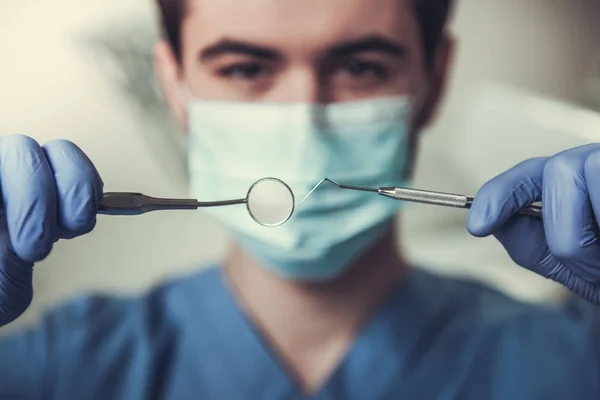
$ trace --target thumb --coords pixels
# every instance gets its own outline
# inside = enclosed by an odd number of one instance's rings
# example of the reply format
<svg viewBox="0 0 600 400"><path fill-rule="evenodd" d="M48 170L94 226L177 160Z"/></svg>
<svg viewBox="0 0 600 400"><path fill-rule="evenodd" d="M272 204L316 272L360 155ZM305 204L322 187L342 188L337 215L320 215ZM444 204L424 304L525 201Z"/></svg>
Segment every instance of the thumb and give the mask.
<svg viewBox="0 0 600 400"><path fill-rule="evenodd" d="M508 222L520 209L524 208L541 199L542 191L543 171L547 158L534 158L521 163L484 184L475 197L467 218L467 230L475 237L485 237L494 233Z"/></svg>
<svg viewBox="0 0 600 400"><path fill-rule="evenodd" d="M473 235L479 237L485 237L493 234L506 250L513 261L518 264L535 272L542 273L541 268L549 268L543 261L549 258L549 251L546 241L543 221L527 216L519 216L513 218L519 210L541 199L543 173L547 158L535 158L523 162L486 183L478 192L475 198L467 219L467 230Z"/></svg>

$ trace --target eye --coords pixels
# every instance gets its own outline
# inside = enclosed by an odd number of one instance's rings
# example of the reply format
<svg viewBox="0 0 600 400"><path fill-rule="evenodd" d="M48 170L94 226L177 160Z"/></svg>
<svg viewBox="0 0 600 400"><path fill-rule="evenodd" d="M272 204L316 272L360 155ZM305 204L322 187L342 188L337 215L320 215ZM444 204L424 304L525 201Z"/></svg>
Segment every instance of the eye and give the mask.
<svg viewBox="0 0 600 400"><path fill-rule="evenodd" d="M350 60L341 66L340 70L351 77L356 78L367 78L384 79L387 75L385 67L380 64L376 62L359 60L355 59L354 60Z"/></svg>
<svg viewBox="0 0 600 400"><path fill-rule="evenodd" d="M267 75L271 72L269 68L257 62L246 62L242 63L238 63L227 66L218 70L218 74L223 77L228 78L240 80L248 80L246 81L255 80L261 78Z"/></svg>

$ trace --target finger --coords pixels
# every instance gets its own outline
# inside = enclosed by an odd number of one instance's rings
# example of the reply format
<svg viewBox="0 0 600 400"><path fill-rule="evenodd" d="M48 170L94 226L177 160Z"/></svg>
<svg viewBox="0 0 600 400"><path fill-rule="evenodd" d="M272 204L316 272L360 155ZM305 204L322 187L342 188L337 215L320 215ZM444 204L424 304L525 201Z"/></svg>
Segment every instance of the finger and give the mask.
<svg viewBox="0 0 600 400"><path fill-rule="evenodd" d="M95 226L97 212L103 191L103 183L95 167L86 155L74 144L65 140L56 140L46 144L43 148L54 174L58 196L58 220L60 228L60 237L65 238L72 238L90 232Z"/></svg>
<svg viewBox="0 0 600 400"><path fill-rule="evenodd" d="M535 218L523 216L512 218L518 210L531 204L540 199L542 192L542 184L543 170L547 157L527 160L493 179L484 185L477 194L469 214L467 225L468 231L477 236L487 236L491 234L502 244L513 261L519 265L539 274L546 276L551 273L549 263L542 261L547 260L550 253L546 242L543 222Z"/></svg>
<svg viewBox="0 0 600 400"><path fill-rule="evenodd" d="M513 261L517 264L535 273L557 282L567 287L584 298L595 303L599 301L597 285L589 281L579 278L579 272L575 272L572 266L566 267L562 261L552 255L546 241L543 221L532 218L512 218L507 223L493 234L507 251Z"/></svg>
<svg viewBox="0 0 600 400"><path fill-rule="evenodd" d="M600 145L587 145L563 152L549 159L544 168L543 181L543 193L542 198L544 222L547 243L552 254L566 264L584 279L593 282L600 282L600 274L598 270L598 263L600 259L600 246L595 228L596 224L584 175L585 162L589 156L600 149Z"/></svg>
<svg viewBox="0 0 600 400"><path fill-rule="evenodd" d="M588 190L593 211L594 212L597 226L600 226L600 150L597 150L589 155L585 162L584 169L584 177Z"/></svg>
<svg viewBox="0 0 600 400"><path fill-rule="evenodd" d="M530 205L540 199L542 192L542 175L547 158L534 158L521 163L484 184L475 197L467 218L467 229L473 236L482 237L488 236L500 228L521 209Z"/></svg>
<svg viewBox="0 0 600 400"><path fill-rule="evenodd" d="M22 260L11 250L11 246L5 245L0 247L0 327L5 325L13 321L21 315L28 307L31 302L33 295L32 279L33 269L33 263ZM0 243L6 244L10 243L10 239L6 224L6 219L3 210L0 209Z"/></svg>
<svg viewBox="0 0 600 400"><path fill-rule="evenodd" d="M0 138L0 184L5 209L7 226L10 236L12 247L16 254L25 261L33 262L41 260L49 254L56 238L57 228L57 208L56 191L52 171L41 147L31 138L20 135L13 135Z"/></svg>
<svg viewBox="0 0 600 400"><path fill-rule="evenodd" d="M511 219L495 231L493 235L502 245L515 263L536 273L547 276L546 265L540 262L547 258L550 253L545 238L543 222L534 218L522 217Z"/></svg>

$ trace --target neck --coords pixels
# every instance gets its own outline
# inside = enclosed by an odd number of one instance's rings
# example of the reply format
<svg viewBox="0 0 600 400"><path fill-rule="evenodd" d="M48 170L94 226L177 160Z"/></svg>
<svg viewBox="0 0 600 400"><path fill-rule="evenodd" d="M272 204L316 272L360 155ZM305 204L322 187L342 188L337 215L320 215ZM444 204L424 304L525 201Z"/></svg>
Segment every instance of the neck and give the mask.
<svg viewBox="0 0 600 400"><path fill-rule="evenodd" d="M406 268L396 247L396 236L391 228L384 237L350 266L345 274L332 281L315 283L295 282L276 276L260 265L235 245L231 250L225 268L226 278L245 311L296 375L302 375L301 370L303 365L309 370L324 368L314 365L310 368L305 364L314 364L316 357L330 357L332 366L336 364L334 360L341 357L362 326L397 286L403 278ZM337 349L338 354L321 356L331 349ZM319 379L315 378L315 384L320 384ZM320 378L327 374L320 373ZM323 360L324 366L329 364Z"/></svg>

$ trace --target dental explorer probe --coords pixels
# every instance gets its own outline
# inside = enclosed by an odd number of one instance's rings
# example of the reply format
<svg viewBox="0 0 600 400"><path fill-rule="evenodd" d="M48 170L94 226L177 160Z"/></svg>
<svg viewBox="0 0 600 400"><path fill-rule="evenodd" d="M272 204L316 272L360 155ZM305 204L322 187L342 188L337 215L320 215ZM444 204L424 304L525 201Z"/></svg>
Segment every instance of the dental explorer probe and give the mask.
<svg viewBox="0 0 600 400"><path fill-rule="evenodd" d="M373 188L345 185L340 184L328 178L324 178L302 199L301 204L320 186L325 182L331 183L337 187L343 189L356 190L377 193L380 195L397 200L457 208L470 209L473 203L474 197L463 195L421 190L402 187L387 187ZM531 216L542 219L542 206L531 205L518 211L518 214Z"/></svg>

